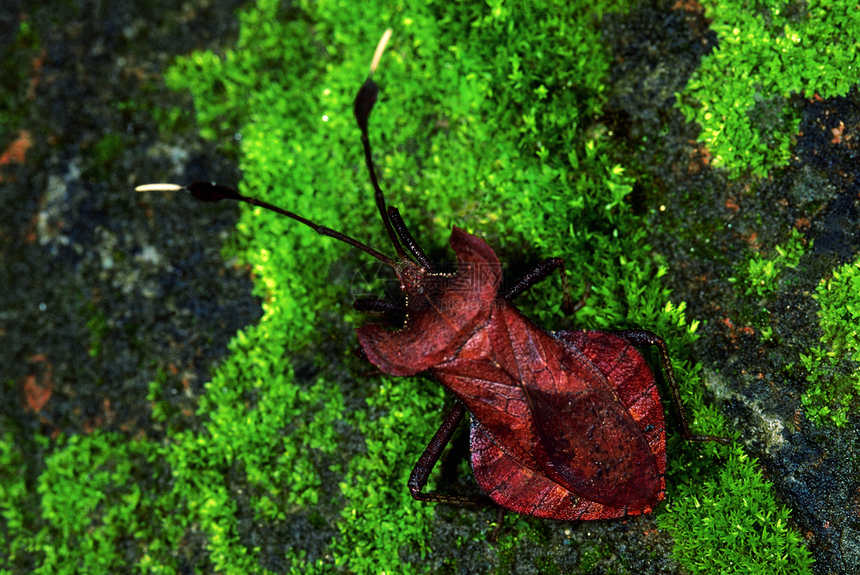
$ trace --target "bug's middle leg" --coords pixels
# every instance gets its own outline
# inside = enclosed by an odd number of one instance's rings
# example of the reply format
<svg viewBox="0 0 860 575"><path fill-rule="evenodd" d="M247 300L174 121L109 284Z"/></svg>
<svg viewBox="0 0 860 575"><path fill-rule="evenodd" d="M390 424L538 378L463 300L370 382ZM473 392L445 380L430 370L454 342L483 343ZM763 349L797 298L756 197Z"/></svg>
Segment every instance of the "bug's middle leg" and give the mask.
<svg viewBox="0 0 860 575"><path fill-rule="evenodd" d="M590 293L591 284L587 282L584 294L580 301L572 303L564 262L562 258L554 257L543 260L528 272L513 286L500 296L508 303L550 275L558 268L561 278L563 291L563 308L566 314L573 314L583 308Z"/></svg>

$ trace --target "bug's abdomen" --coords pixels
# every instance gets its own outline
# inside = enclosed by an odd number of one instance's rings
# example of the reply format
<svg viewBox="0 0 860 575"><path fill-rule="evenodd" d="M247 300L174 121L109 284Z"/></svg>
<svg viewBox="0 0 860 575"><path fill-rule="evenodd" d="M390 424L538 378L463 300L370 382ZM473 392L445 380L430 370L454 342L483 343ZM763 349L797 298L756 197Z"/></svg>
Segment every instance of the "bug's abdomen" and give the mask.
<svg viewBox="0 0 860 575"><path fill-rule="evenodd" d="M478 330L455 358L430 371L462 400L473 415L472 438L472 464L480 487L499 504L518 512L558 519L602 519L647 513L665 496L665 426L652 372L636 350L620 338L601 332L565 332L554 336L532 324L511 306L495 308L486 328ZM589 356L595 356L602 362L596 365Z"/></svg>

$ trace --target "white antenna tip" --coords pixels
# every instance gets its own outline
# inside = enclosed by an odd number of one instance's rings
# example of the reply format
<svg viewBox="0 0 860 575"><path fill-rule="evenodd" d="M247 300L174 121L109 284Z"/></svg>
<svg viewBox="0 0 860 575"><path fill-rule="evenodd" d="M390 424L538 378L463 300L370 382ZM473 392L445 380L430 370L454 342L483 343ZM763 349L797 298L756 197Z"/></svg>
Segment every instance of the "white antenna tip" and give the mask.
<svg viewBox="0 0 860 575"><path fill-rule="evenodd" d="M381 39L378 44L370 69L370 73L373 74L377 67L387 44L392 34L392 29L388 28L384 33Z"/></svg>
<svg viewBox="0 0 860 575"><path fill-rule="evenodd" d="M137 186L134 191L140 192L161 191L176 191L184 189L186 187L175 184L165 183L157 183L155 184L148 184Z"/></svg>

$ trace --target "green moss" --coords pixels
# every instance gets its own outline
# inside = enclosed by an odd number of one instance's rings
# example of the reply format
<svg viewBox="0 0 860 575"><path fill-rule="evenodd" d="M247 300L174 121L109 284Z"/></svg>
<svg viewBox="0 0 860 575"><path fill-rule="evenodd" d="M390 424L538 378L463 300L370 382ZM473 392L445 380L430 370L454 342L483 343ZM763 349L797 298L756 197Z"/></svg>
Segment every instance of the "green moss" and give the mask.
<svg viewBox="0 0 860 575"><path fill-rule="evenodd" d="M15 443L11 434L5 433L0 439L0 516L4 528L0 529L0 545L4 550L6 557L0 560L0 574L6 575L14 572L10 568L23 568L26 564L27 549L29 545L28 526L32 524L33 518L28 515L26 510L31 509L29 492L26 482L26 470L23 453Z"/></svg>
<svg viewBox="0 0 860 575"><path fill-rule="evenodd" d="M30 86L28 76L31 72L34 60L38 55L40 47L40 41L30 21L24 20L20 24L14 41L5 45L0 53L0 112L0 123L4 128L3 138L11 138L17 130L29 107L29 103L27 90ZM0 146L4 147L9 142L0 142Z"/></svg>
<svg viewBox="0 0 860 575"><path fill-rule="evenodd" d="M177 570L174 547L188 527L175 492L155 488L166 480L167 468L159 462L163 454L156 445L148 442L128 442L122 435L97 432L90 435L61 439L48 459L35 487L41 504L34 506L25 501L34 496L25 487L26 467L22 452L13 445L11 435L4 436L0 442L0 469L4 469L2 476L2 511L8 543L9 556L4 563L13 569L2 573L25 572L38 573L105 573L128 572L136 568L148 573L171 573ZM35 507L41 510L38 517L24 515L18 510Z"/></svg>
<svg viewBox="0 0 860 575"><path fill-rule="evenodd" d="M123 153L124 147L124 142L122 137L117 134L106 134L102 139L97 142L93 148L94 161L98 165L104 166L111 163L115 160Z"/></svg>
<svg viewBox="0 0 860 575"><path fill-rule="evenodd" d="M83 312L88 319L86 324L90 335L88 353L91 357L95 357L99 356L102 350L102 343L106 337L110 334L110 328L107 324L105 315L91 302L87 302L84 307Z"/></svg>
<svg viewBox="0 0 860 575"><path fill-rule="evenodd" d="M805 98L842 96L860 79L860 69L857 58L860 33L860 15L854 5L836 0L813 0L803 3L793 3L786 0L758 1L734 0L730 2L704 2L707 18L714 18L710 28L718 34L718 47L704 61L678 99L678 105L690 121L695 119L702 127L699 140L707 143L713 157L712 165L724 167L733 178L748 172L762 177L775 167L786 165L790 157L790 144L799 124L799 116L789 106L788 98L792 94L802 94Z"/></svg>
<svg viewBox="0 0 860 575"><path fill-rule="evenodd" d="M694 482L677 484L677 492L667 498L666 512L661 514L658 520L661 527L670 531L675 539L675 555L682 567L692 573L710 573L733 574L764 573L774 575L811 573L812 560L799 535L788 526L789 510L776 501L769 482L763 478L754 459L748 458L740 445L736 445L724 465L717 470L713 478L698 485ZM670 474L678 474L680 466L677 462L671 462Z"/></svg>
<svg viewBox="0 0 860 575"><path fill-rule="evenodd" d="M615 554L610 546L601 545L590 549L583 553L580 559L578 566L581 573L590 573L594 572L605 573L608 575L622 575L629 572L623 565L618 565L617 561L613 561Z"/></svg>
<svg viewBox="0 0 860 575"><path fill-rule="evenodd" d="M361 572L382 572L400 564L400 551L408 549L422 556L426 556L434 510L413 500L405 486L417 453L415 446L423 444L434 431L433 422L438 421L441 414L436 408L444 400L439 389L421 391L423 381L411 379L406 381L394 380L384 383L377 395L367 398L370 411L381 410L383 414L373 421L357 411L353 420L365 439L367 450L351 461L340 488L347 502L341 513L339 525L340 537L334 541L332 548L335 566L355 568ZM424 570L420 564L401 564L398 570L403 573L418 573Z"/></svg>
<svg viewBox="0 0 860 575"><path fill-rule="evenodd" d="M802 399L808 417L818 425L830 424L841 428L847 423L849 414L856 413L857 400L860 395L860 340L857 335L860 330L860 260L840 267L829 279L822 279L813 297L818 300L821 307L819 314L819 324L822 334L820 341L822 345L810 349L808 355L800 354L800 360L807 373L808 388Z"/></svg>
<svg viewBox="0 0 860 575"><path fill-rule="evenodd" d="M769 297L777 288L777 281L785 268L795 268L806 251L802 235L794 227L791 232L791 236L784 245L778 245L774 247L775 254L768 257L760 254L753 256L744 264L740 268L740 278L731 278L730 282L740 280L740 284L745 288L745 295L750 295L754 293L759 297Z"/></svg>
<svg viewBox="0 0 860 575"><path fill-rule="evenodd" d="M505 514L502 519L502 524L499 537L496 546L496 550L498 554L498 573L512 572L512 568L517 558L519 549L524 545L538 545L545 544L545 540L534 530L529 522L525 517L511 514ZM541 566L542 572L546 572L545 566Z"/></svg>

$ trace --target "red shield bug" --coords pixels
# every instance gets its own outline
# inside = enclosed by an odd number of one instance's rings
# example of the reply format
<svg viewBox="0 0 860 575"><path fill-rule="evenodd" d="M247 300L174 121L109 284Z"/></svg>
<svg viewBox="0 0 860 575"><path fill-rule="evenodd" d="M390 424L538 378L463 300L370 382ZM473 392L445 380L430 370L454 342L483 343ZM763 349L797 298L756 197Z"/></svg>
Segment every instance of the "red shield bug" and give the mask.
<svg viewBox="0 0 860 575"><path fill-rule="evenodd" d="M391 31L387 31L376 51L369 76L356 95L354 111L377 207L397 256L390 257L346 235L225 186L199 182L186 186L159 184L138 187L138 191L187 189L199 201L236 200L277 212L361 250L394 269L405 299L401 303L387 299L358 299L354 305L358 310L405 317L402 328L393 332L372 324L356 330L362 353L383 372L397 376L427 372L457 396L455 404L415 466L407 486L418 500L451 503L475 503L484 500L422 492L430 473L467 410L471 415L471 462L478 485L494 503L518 513L560 520L608 519L651 512L665 496L666 434L662 403L650 367L635 346L656 345L685 440L731 443L727 438L690 433L665 341L645 330L548 332L527 319L511 301L558 269L563 280L565 307L571 310L564 263L560 258L545 259L511 288L501 291L501 263L486 242L454 226L449 242L458 259L454 273L443 273L418 245L395 207L387 207L373 165L367 124L379 92L372 76Z"/></svg>

